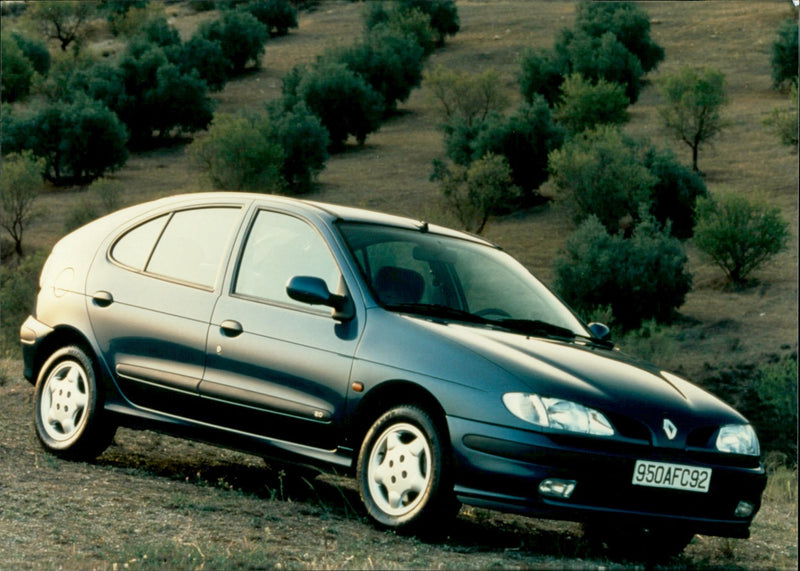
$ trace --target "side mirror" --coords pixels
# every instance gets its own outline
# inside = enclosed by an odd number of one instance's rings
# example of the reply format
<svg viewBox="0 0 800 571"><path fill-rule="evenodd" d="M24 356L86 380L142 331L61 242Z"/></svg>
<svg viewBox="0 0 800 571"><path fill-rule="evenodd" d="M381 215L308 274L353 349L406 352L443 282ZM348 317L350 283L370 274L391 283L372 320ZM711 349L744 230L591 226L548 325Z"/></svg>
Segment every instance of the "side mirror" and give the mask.
<svg viewBox="0 0 800 571"><path fill-rule="evenodd" d="M290 279L286 287L287 294L290 298L303 303L328 306L333 309L332 318L341 321L348 321L354 317L354 310L352 302L347 295L334 294L329 291L326 282L320 278L308 276L296 276ZM343 284L340 284L340 289L344 289Z"/></svg>
<svg viewBox="0 0 800 571"><path fill-rule="evenodd" d="M610 341L610 336L611 332L609 327L602 323L593 322L588 324L588 328L591 333L595 338L606 341Z"/></svg>

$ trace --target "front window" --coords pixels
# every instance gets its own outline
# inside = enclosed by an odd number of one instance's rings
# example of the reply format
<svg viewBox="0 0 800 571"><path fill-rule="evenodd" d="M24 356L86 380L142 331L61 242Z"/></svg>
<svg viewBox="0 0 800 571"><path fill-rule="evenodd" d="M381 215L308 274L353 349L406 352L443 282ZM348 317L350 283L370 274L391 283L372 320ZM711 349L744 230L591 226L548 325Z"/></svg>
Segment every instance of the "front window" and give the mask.
<svg viewBox="0 0 800 571"><path fill-rule="evenodd" d="M535 324L563 329L565 334L587 336L588 332L574 314L549 290L512 257L498 249L472 241L409 229L357 223L341 223L339 227L377 301L390 310L434 314L482 323L504 325L517 329L534 328Z"/></svg>

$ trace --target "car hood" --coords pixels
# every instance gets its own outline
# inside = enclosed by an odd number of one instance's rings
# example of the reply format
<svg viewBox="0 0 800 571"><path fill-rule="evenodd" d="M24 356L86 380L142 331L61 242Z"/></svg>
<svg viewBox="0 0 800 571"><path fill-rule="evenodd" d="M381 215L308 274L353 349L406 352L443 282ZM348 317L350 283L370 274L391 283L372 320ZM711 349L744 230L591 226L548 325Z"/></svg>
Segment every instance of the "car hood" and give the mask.
<svg viewBox="0 0 800 571"><path fill-rule="evenodd" d="M747 421L738 412L714 396L686 380L619 351L584 342L528 336L485 327L440 322L412 317L423 328L438 336L443 336L500 367L515 377L521 385L520 390L529 390L543 396L552 396L572 400L599 409L641 419L647 419L660 425L667 416L673 421L692 425L707 424L741 423Z"/></svg>

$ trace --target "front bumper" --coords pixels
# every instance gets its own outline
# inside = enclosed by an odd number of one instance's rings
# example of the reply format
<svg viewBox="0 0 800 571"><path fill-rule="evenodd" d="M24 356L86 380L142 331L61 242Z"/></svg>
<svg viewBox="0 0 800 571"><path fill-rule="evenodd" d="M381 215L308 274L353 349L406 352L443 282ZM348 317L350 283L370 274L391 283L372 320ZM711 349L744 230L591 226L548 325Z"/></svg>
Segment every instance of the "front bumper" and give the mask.
<svg viewBox="0 0 800 571"><path fill-rule="evenodd" d="M737 465L718 455L707 455L703 462L682 450L661 449L645 444L570 436L551 435L476 422L448 416L448 425L455 458L456 494L463 503L546 518L575 521L604 520L623 520L646 527L657 524L676 524L695 533L744 538L749 537L749 526L760 505L767 478L762 466L753 460L750 466ZM632 483L635 462L640 459L712 468L710 489L707 493L637 486ZM539 484L548 477L577 482L574 491L568 499L546 497L539 493ZM737 517L734 512L741 501L749 502L755 508L747 517ZM708 461L709 456L717 457L718 462Z"/></svg>

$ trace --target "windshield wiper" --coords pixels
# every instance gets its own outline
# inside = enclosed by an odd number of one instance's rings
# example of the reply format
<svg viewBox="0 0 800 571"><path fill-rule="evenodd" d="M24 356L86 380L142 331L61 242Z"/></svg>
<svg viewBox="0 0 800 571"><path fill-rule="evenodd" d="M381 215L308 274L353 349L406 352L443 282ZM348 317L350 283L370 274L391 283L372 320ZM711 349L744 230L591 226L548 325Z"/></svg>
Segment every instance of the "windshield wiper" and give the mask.
<svg viewBox="0 0 800 571"><path fill-rule="evenodd" d="M507 318L492 322L512 331L528 335L562 338L573 340L578 338L606 348L613 348L613 343L606 340L574 332L570 329L539 320L532 320Z"/></svg>
<svg viewBox="0 0 800 571"><path fill-rule="evenodd" d="M396 304L390 304L385 307L389 310L437 318L450 319L473 323L484 324L495 324L495 322L462 310L448 306L437 304L411 303L400 303Z"/></svg>

